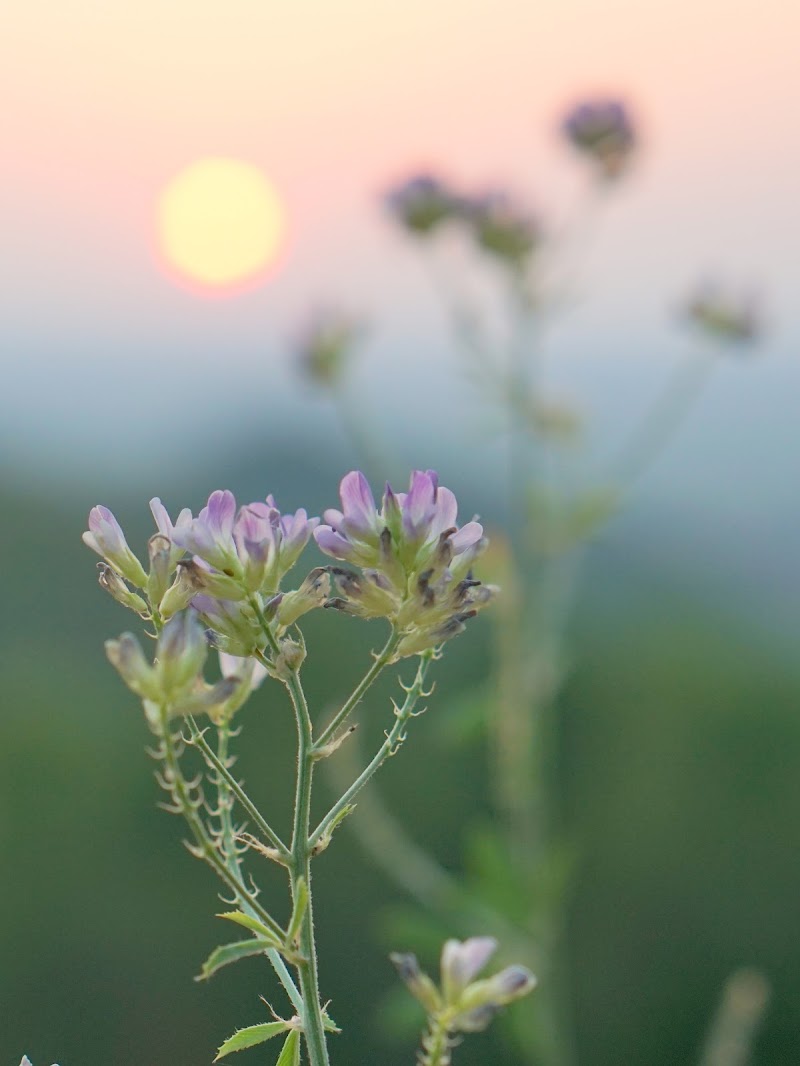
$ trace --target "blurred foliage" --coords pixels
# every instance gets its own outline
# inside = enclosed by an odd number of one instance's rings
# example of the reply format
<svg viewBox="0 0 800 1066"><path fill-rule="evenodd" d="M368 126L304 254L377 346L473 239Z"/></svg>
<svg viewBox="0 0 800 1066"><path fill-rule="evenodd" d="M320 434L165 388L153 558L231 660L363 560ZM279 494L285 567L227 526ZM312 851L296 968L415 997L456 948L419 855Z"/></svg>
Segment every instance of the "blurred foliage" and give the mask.
<svg viewBox="0 0 800 1066"><path fill-rule="evenodd" d="M696 1060L725 979L740 964L758 966L774 986L774 1001L757 1044L754 1066L786 1066L800 1044L800 945L793 935L800 878L797 838L800 821L800 671L740 618L730 618L676 584L670 572L637 571L632 552L620 559L604 546L594 550L572 636L574 668L560 697L557 773L561 830L576 858L568 916L569 988L581 1061L592 1066L667 1066ZM211 875L176 847L183 826L155 808L159 795L144 749L150 739L135 700L123 692L102 654L102 640L129 625L123 611L93 585L93 560L79 540L92 499L77 490L68 503L7 489L3 494L4 606L0 647L0 799L1 891L0 1062L58 1062L63 1066L204 1063L235 1026L264 1019L259 993L281 1005L269 968L255 958L201 986L190 979L221 934L208 914L217 890ZM411 1063L411 1043L399 1043L379 1016L379 1006L393 997L395 1031L413 1006L403 1001L384 949L416 949L431 966L441 938L434 924L426 943L419 916L409 922L407 902L364 858L346 827L316 869L323 990L343 1031L332 1048L334 1062ZM441 683L408 746L382 775L383 793L420 840L454 870L463 853L493 893L511 896L489 835L476 830L489 809L484 754L476 739L474 701L488 661L487 629L460 638L437 671ZM254 797L266 811L285 808L294 741L290 712L274 689L265 689L247 710L248 745L239 766ZM309 627L309 696L317 707L346 693L379 630L354 622L346 634L323 612ZM327 504L319 485L333 480L316 465L283 466L275 490ZM116 488L112 505L139 548L149 532L145 498ZM378 738L389 717L387 680L359 713L364 735ZM459 1066L498 1061L498 1035L489 1030L459 1049ZM212 486L195 471L180 495L197 503ZM242 491L261 492L260 478L239 466ZM263 1052L245 1051L241 1063L263 1061Z"/></svg>

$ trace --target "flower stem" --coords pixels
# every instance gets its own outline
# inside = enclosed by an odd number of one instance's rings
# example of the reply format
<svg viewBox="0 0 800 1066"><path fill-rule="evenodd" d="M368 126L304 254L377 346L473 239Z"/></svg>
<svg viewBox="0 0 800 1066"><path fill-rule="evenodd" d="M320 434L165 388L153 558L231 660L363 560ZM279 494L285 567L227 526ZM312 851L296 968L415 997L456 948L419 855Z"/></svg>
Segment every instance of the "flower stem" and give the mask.
<svg viewBox="0 0 800 1066"><path fill-rule="evenodd" d="M422 1049L419 1059L420 1066L451 1066L452 1059L451 1054L452 1043L446 1023L441 1017L430 1017L429 1022L429 1030L424 1035L422 1041Z"/></svg>
<svg viewBox="0 0 800 1066"><path fill-rule="evenodd" d="M395 720L391 730L387 732L385 740L372 760L323 819L308 839L309 847L313 849L333 827L356 796L385 761L392 755L405 740L405 729L423 692L424 680L432 658L432 654L421 657L414 682L407 690L406 698L400 707L395 707Z"/></svg>
<svg viewBox="0 0 800 1066"><path fill-rule="evenodd" d="M225 723L218 728L218 750L216 754L206 743L202 733L198 731L194 721L190 716L189 723L194 738L195 732L204 746L213 758L212 764L216 769L218 764L225 772L218 772L217 782L219 815L222 833L222 841L226 856L227 865L240 882L242 881L241 866L236 850L236 840L231 815L231 807L230 798L233 791L230 787L231 777L226 768L230 730L229 723ZM301 1015L303 1007L301 995L278 950L274 948L266 948L265 953L295 1010ZM253 917L259 917L245 902L242 909ZM249 814L252 805L248 798L246 808ZM261 818L257 810L253 807L254 814Z"/></svg>
<svg viewBox="0 0 800 1066"><path fill-rule="evenodd" d="M320 1002L311 890L311 866L312 850L308 844L312 782L315 758L311 720L304 692L297 671L290 674L286 683L296 716L298 736L298 757L294 820L289 871L293 899L297 898L298 884L303 879L308 893L308 899L299 939L302 958L297 965L300 988L303 1000L303 1030L309 1058L310 1066L329 1066L322 1010Z"/></svg>
<svg viewBox="0 0 800 1066"><path fill-rule="evenodd" d="M285 932L275 920L258 902L229 868L218 849L210 838L204 824L197 811L197 804L192 800L188 786L180 768L173 738L170 732L166 706L161 713L161 736L167 784L176 804L176 810L180 811L188 823L196 842L193 853L207 862L241 902L247 904L263 924L282 942L285 938Z"/></svg>
<svg viewBox="0 0 800 1066"><path fill-rule="evenodd" d="M208 763L217 774L221 798L224 790L234 795L252 821L283 858L288 858L289 853L288 849L276 832L272 829L225 765L224 749L227 753L227 739L229 732L227 725L220 728L220 751L216 754L205 739L204 732L200 730L193 717L188 716L187 720L191 733L191 743L200 750ZM225 745L223 750L223 735L225 739Z"/></svg>
<svg viewBox="0 0 800 1066"><path fill-rule="evenodd" d="M401 638L393 628L384 647L376 657L372 665L335 716L316 741L315 748L318 752L331 739L337 730L344 722L366 693L392 658Z"/></svg>

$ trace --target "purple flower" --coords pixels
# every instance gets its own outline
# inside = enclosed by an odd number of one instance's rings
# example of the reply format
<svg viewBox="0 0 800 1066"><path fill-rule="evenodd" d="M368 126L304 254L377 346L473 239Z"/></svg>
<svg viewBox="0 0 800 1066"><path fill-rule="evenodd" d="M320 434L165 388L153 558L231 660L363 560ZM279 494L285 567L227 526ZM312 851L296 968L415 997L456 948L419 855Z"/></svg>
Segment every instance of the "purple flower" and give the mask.
<svg viewBox="0 0 800 1066"><path fill-rule="evenodd" d="M387 209L405 228L418 236L428 235L444 222L460 216L461 199L437 178L429 175L419 175L395 187L388 192L385 198Z"/></svg>
<svg viewBox="0 0 800 1066"><path fill-rule="evenodd" d="M121 575L137 587L142 588L146 586L147 576L141 564L128 546L123 532L112 512L101 504L90 509L88 522L89 528L82 536L83 542L98 554Z"/></svg>
<svg viewBox="0 0 800 1066"><path fill-rule="evenodd" d="M399 655L419 654L463 630L463 623L491 598L494 590L480 585L469 573L473 559L488 545L481 524L474 520L459 528L457 524L457 502L452 491L439 485L436 471L413 471L408 493L396 493L387 485L379 511L364 475L356 470L346 475L340 486L341 510L330 509L324 512L325 523L313 532L318 545L324 553L361 569L361 576L344 568L331 567L331 576L339 594L327 605L364 617L388 617L402 635Z"/></svg>
<svg viewBox="0 0 800 1066"><path fill-rule="evenodd" d="M314 531L315 538L322 551L336 559L385 572L390 579L404 579L407 575L437 562L447 564L480 545L484 547L482 526L474 520L457 529L457 502L451 490L439 486L436 471L413 471L408 493L395 493L387 483L380 511L364 475L356 470L344 476L340 488L342 510L329 509L324 512L325 523Z"/></svg>
<svg viewBox="0 0 800 1066"><path fill-rule="evenodd" d="M175 525L170 534L172 542L179 547L196 555L217 569L231 576L239 576L241 569L233 537L233 529L236 511L235 498L229 490L217 490L211 494L206 505L195 518L181 526Z"/></svg>
<svg viewBox="0 0 800 1066"><path fill-rule="evenodd" d="M615 178L623 172L636 146L637 139L635 127L624 103L613 99L598 99L579 103L570 110L562 121L562 132L575 149L594 160L605 178Z"/></svg>
<svg viewBox="0 0 800 1066"><path fill-rule="evenodd" d="M167 511L159 498L156 497L150 500L149 505L159 533L168 539L171 545L169 561L170 569L174 569L177 562L183 555L184 549L177 544L174 534L176 530L180 532L188 528L193 521L192 512L188 507L181 510L174 524L171 520Z"/></svg>
<svg viewBox="0 0 800 1066"><path fill-rule="evenodd" d="M446 941L443 947L441 957L441 971L442 989L447 1002L456 1003L466 988L485 966L497 947L497 940L492 937L474 937L462 942L454 939Z"/></svg>

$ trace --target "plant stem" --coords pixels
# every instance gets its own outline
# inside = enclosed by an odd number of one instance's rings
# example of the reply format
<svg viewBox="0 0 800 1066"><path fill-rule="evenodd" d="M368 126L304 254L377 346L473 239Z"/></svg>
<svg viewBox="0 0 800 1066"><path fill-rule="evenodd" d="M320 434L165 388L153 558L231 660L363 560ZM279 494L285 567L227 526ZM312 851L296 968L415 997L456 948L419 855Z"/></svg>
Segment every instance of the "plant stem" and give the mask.
<svg viewBox="0 0 800 1066"><path fill-rule="evenodd" d="M347 807L380 767L397 749L405 741L405 727L414 713L415 707L423 691L424 680L433 656L429 654L421 658L413 684L407 690L406 698L401 707L395 707L395 720L391 730L387 732L385 740L372 760L323 819L308 839L309 847L313 849L334 825Z"/></svg>
<svg viewBox="0 0 800 1066"><path fill-rule="evenodd" d="M218 728L218 752L214 753L206 743L202 734L198 731L194 721L190 716L189 724L195 738L195 733L215 761L211 765L223 767L224 774L218 771L217 781L219 814L222 833L222 840L228 867L241 883L242 879L241 866L236 850L236 840L231 815L230 799L232 791L230 784L231 777L226 768L230 732L229 723L225 723ZM265 953L298 1015L302 1015L303 1007L302 998L278 950L274 948L266 948ZM245 902L242 909L253 917L259 917ZM260 819L258 811L253 809Z"/></svg>
<svg viewBox="0 0 800 1066"><path fill-rule="evenodd" d="M452 1045L446 1023L441 1017L431 1017L429 1021L429 1030L424 1035L422 1041L422 1050L419 1061L421 1066L451 1066L452 1058L450 1053Z"/></svg>
<svg viewBox="0 0 800 1066"><path fill-rule="evenodd" d="M179 809L188 823L197 845L193 853L205 860L232 891L237 898L251 907L258 919L282 942L285 938L285 933L274 919L245 887L239 878L232 873L219 851L210 838L191 798L188 785L180 768L177 754L169 726L167 710L164 706L161 713L161 736L167 783Z"/></svg>
<svg viewBox="0 0 800 1066"><path fill-rule="evenodd" d="M221 799L223 786L226 791L233 794L265 838L270 842L283 858L288 858L289 850L278 835L269 825L228 769L223 759L223 732L225 739L224 749L227 754L227 738L230 732L226 726L220 727L220 753L215 753L205 739L204 732L200 730L193 717L189 716L187 719L192 736L192 742L202 753L209 764L217 773Z"/></svg>
<svg viewBox="0 0 800 1066"><path fill-rule="evenodd" d="M376 657L372 665L346 701L329 724L323 731L314 746L317 752L328 742L354 709L391 659L401 638L393 628L384 647Z"/></svg>
<svg viewBox="0 0 800 1066"><path fill-rule="evenodd" d="M298 738L298 755L294 821L291 848L290 874L292 897L296 899L298 883L302 877L308 892L308 900L300 935L300 948L303 958L297 965L300 987L303 1000L303 1031L311 1066L329 1066L329 1061L319 991L312 902L311 869L312 851L308 844L312 782L315 759L312 726L306 698L297 672L292 672L285 683L291 698L297 722Z"/></svg>

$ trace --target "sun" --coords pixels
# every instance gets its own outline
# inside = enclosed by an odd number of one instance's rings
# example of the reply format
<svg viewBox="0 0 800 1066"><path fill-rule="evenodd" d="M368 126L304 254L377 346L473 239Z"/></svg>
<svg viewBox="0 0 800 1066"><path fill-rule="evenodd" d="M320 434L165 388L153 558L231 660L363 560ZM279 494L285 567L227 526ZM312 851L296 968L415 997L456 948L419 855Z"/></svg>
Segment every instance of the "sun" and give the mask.
<svg viewBox="0 0 800 1066"><path fill-rule="evenodd" d="M182 280L198 284L205 289L228 291L257 282L274 263L281 249L286 227L284 209L276 191L261 170L246 162L232 158L210 157L194 162L174 176L163 189L158 202L158 235L162 255Z"/></svg>

